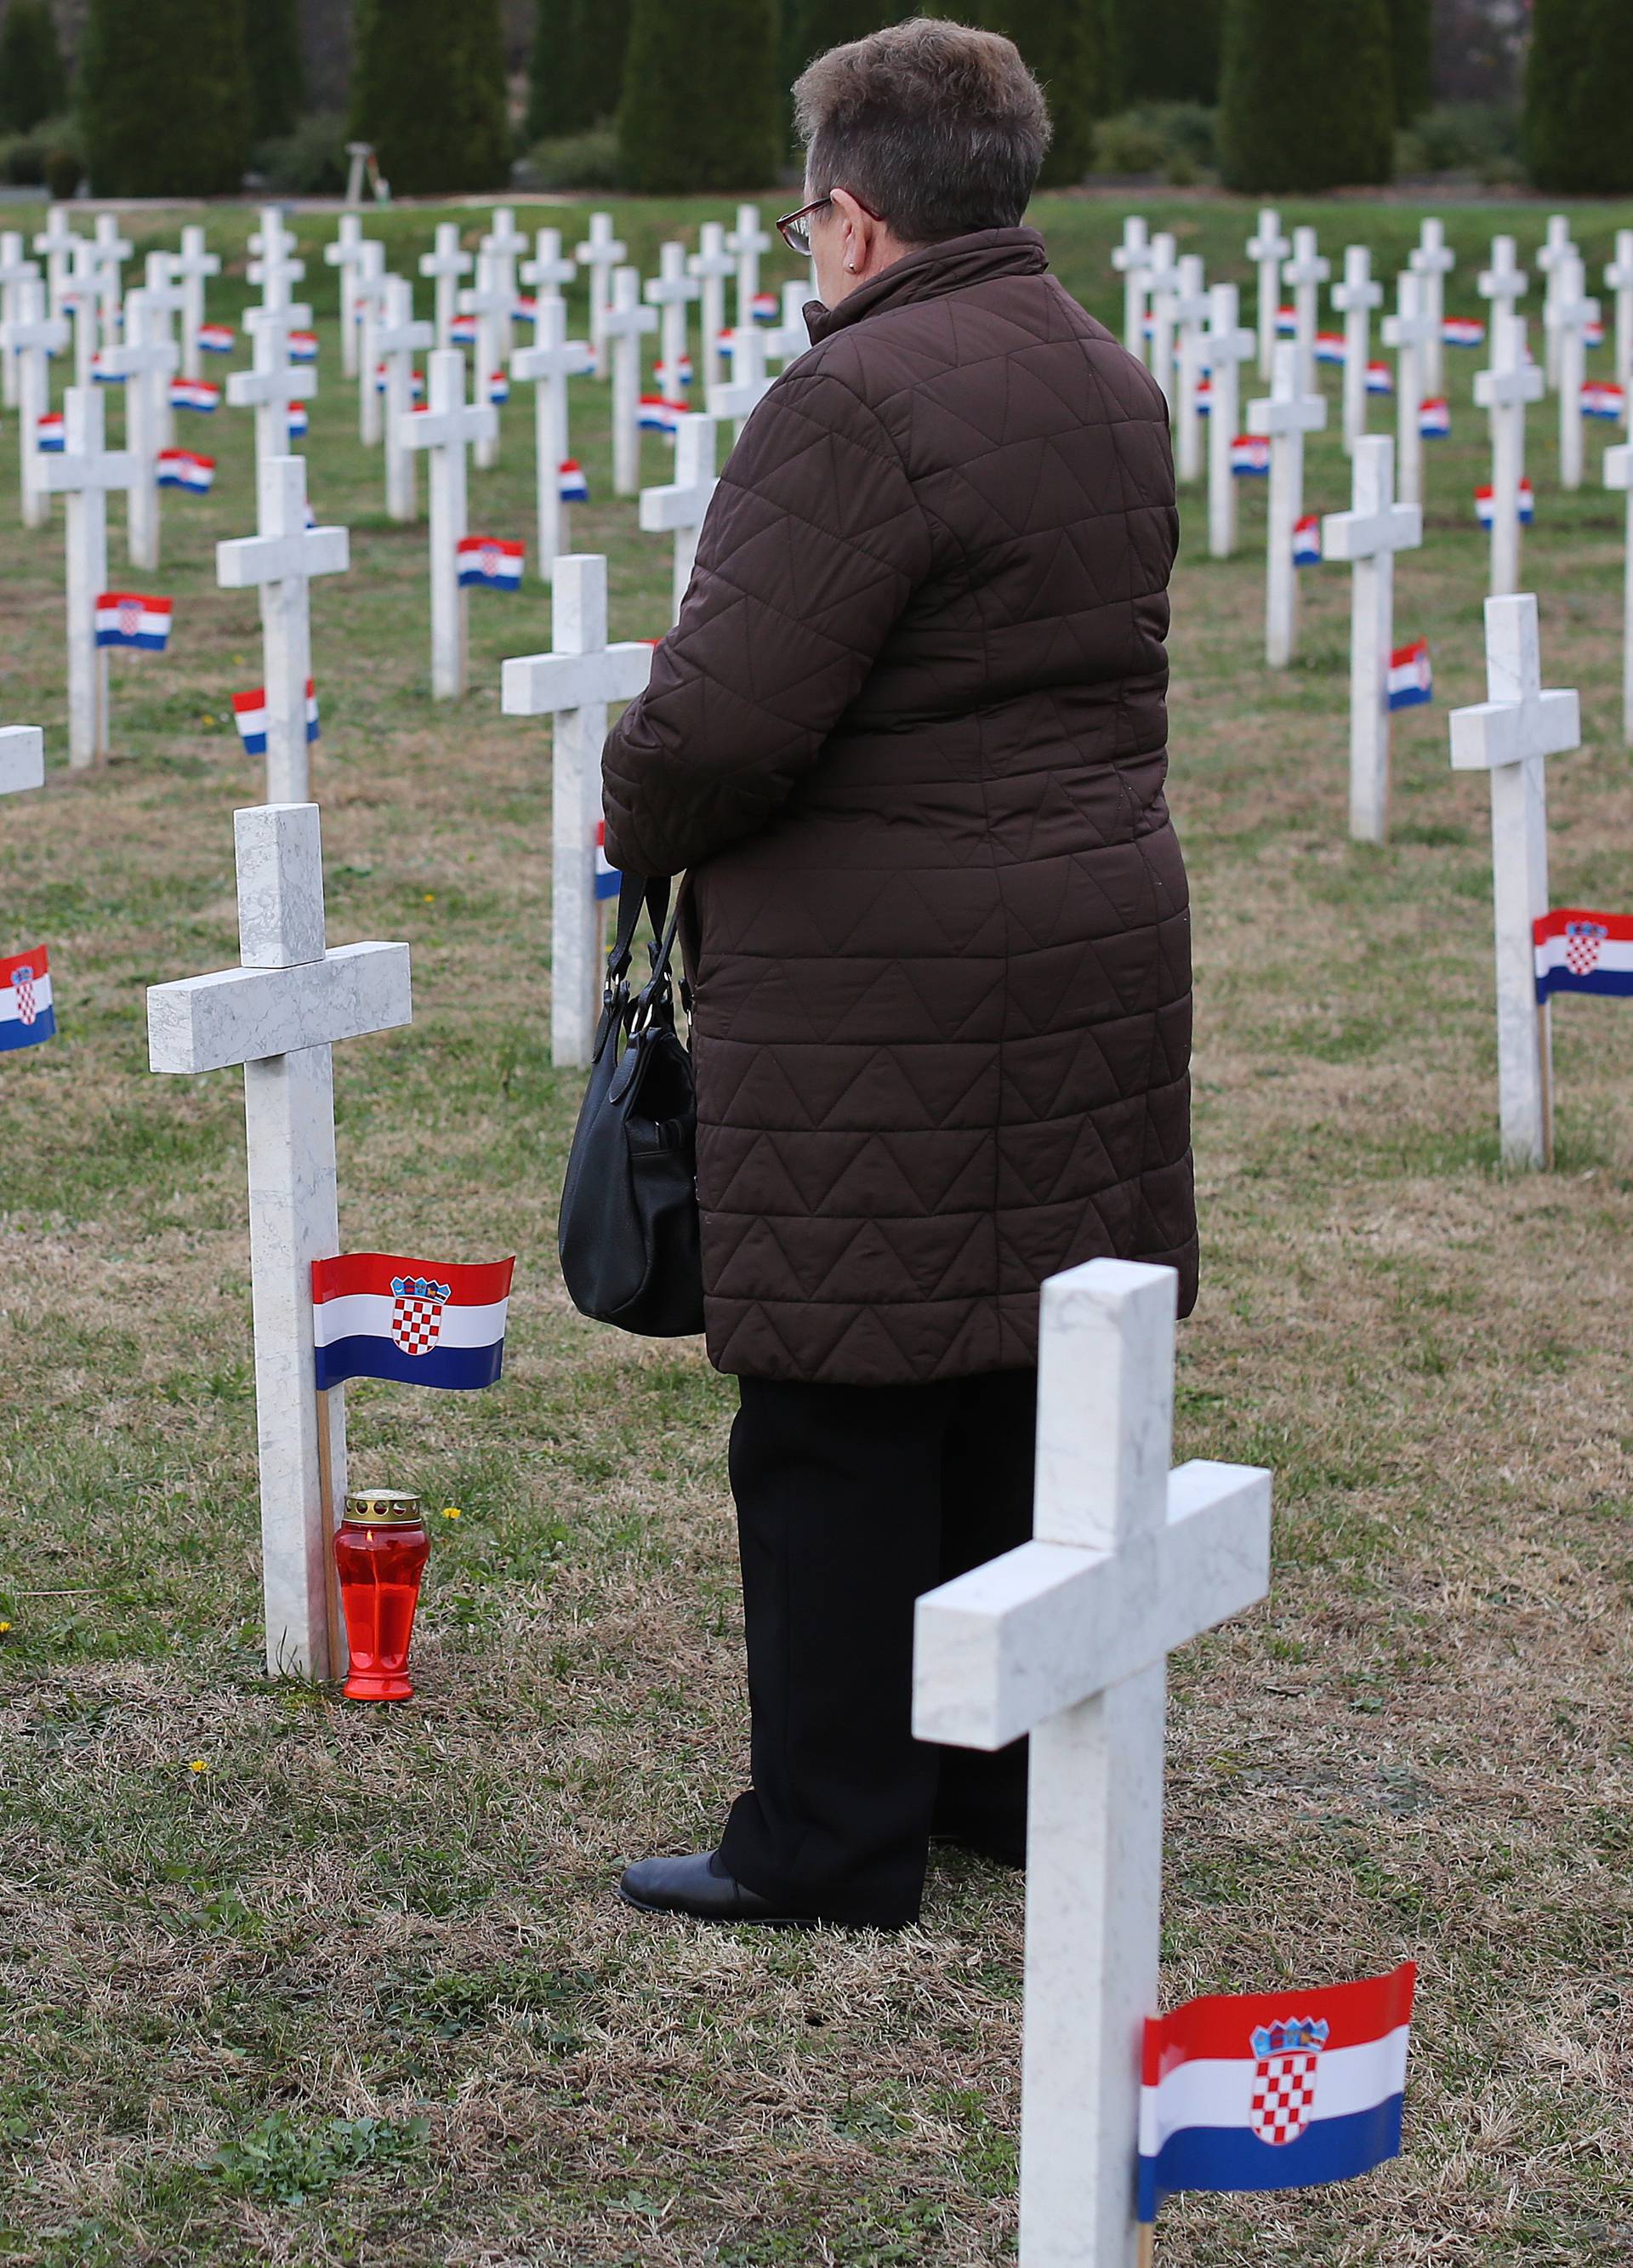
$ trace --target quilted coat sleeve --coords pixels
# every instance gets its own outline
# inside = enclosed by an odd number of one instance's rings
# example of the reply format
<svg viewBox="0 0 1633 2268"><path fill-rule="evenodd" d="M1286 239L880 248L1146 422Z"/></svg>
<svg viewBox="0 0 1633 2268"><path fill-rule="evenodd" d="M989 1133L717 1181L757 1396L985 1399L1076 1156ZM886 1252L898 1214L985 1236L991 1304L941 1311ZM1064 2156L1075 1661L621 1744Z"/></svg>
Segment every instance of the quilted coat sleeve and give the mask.
<svg viewBox="0 0 1633 2268"><path fill-rule="evenodd" d="M607 856L615 865L639 873L669 875L703 860L768 821L819 759L826 739L852 700L931 558L930 530L894 443L875 413L847 385L820 370L789 372L757 408L725 468L702 531L695 571L678 623L658 648L648 689L626 710L605 744L603 772Z"/></svg>

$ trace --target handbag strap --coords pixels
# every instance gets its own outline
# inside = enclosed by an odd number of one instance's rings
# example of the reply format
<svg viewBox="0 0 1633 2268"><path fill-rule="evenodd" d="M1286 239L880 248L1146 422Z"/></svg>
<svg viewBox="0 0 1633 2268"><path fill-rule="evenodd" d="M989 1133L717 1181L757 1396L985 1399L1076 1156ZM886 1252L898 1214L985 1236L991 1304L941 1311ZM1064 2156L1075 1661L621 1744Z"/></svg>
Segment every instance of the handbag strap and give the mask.
<svg viewBox="0 0 1633 2268"><path fill-rule="evenodd" d="M633 956L633 941L644 903L649 912L655 935L662 935L669 911L670 878L664 876L647 878L626 870L622 873L614 939L607 960L607 987L609 993L629 969Z"/></svg>

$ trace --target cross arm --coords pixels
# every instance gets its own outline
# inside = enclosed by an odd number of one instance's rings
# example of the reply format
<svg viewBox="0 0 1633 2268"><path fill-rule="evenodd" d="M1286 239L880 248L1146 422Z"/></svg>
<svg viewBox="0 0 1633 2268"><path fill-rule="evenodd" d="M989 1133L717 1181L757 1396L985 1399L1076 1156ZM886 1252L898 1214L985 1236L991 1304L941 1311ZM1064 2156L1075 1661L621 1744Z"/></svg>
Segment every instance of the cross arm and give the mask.
<svg viewBox="0 0 1633 2268"><path fill-rule="evenodd" d="M1486 409L1541 400L1545 388L1545 374L1539 365L1525 363L1509 369L1484 369L1475 374L1474 393L1476 405Z"/></svg>
<svg viewBox="0 0 1633 2268"><path fill-rule="evenodd" d="M1622 490L1633 489L1633 445L1622 444L1607 449L1602 460L1602 470L1604 484L1607 490Z"/></svg>
<svg viewBox="0 0 1633 2268"><path fill-rule="evenodd" d="M313 528L293 537L277 534L225 540L217 544L217 583L221 588L244 588L291 578L345 572L349 567L349 531L342 526Z"/></svg>
<svg viewBox="0 0 1633 2268"><path fill-rule="evenodd" d="M580 708L593 703L632 699L645 688L650 675L654 649L643 642L620 642L585 654L550 653L506 659L502 665L502 712L512 715L537 715Z"/></svg>
<svg viewBox="0 0 1633 2268"><path fill-rule="evenodd" d="M17 792L40 786L44 780L42 728L35 726L0 727L0 794Z"/></svg>
<svg viewBox="0 0 1633 2268"><path fill-rule="evenodd" d="M920 1597L916 1612L914 1732L918 1739L994 1751L1051 1717L1157 1661L1206 1629L1255 1603L1269 1592L1271 1475L1261 1469L1195 1461L1169 1476L1166 1527L1157 1535L1117 1553L1032 1542Z"/></svg>
<svg viewBox="0 0 1633 2268"><path fill-rule="evenodd" d="M1470 705L1453 711L1449 718L1452 768L1460 770L1489 770L1525 760L1571 752L1580 745L1579 698L1575 689L1548 689L1523 703L1498 701Z"/></svg>
<svg viewBox="0 0 1633 2268"><path fill-rule="evenodd" d="M1422 507L1411 504L1394 504L1375 512L1351 511L1325 515L1322 521L1323 556L1335 562L1352 562L1374 557L1382 553L1418 547L1423 541Z"/></svg>
<svg viewBox="0 0 1633 2268"><path fill-rule="evenodd" d="M239 968L151 987L148 993L150 1066L154 1072L198 1073L263 1059L408 1024L412 1020L408 947L406 944L367 941L328 951L321 961L275 969Z"/></svg>
<svg viewBox="0 0 1633 2268"><path fill-rule="evenodd" d="M639 497L639 526L644 533L661 534L699 526L718 482L712 479L702 485L667 484L642 490Z"/></svg>
<svg viewBox="0 0 1633 2268"><path fill-rule="evenodd" d="M70 493L84 488L99 487L114 490L129 489L136 481L135 458L129 451L107 451L91 460L77 454L42 454L38 460L41 486L48 491Z"/></svg>
<svg viewBox="0 0 1633 2268"><path fill-rule="evenodd" d="M557 375L566 376L587 374L593 367L593 353L586 341L566 341L560 348L545 345L516 349L511 357L511 376L519 382L528 382Z"/></svg>

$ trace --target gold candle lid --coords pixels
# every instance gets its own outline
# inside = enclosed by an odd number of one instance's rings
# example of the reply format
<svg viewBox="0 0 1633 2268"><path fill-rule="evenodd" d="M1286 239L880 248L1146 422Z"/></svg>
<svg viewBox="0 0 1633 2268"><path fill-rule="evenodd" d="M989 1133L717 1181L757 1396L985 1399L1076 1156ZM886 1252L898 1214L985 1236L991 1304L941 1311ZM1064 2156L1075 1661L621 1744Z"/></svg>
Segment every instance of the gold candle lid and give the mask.
<svg viewBox="0 0 1633 2268"><path fill-rule="evenodd" d="M348 1493L344 1501L344 1517L349 1521L377 1525L403 1525L417 1523L422 1520L422 1498L417 1494L390 1489L370 1489Z"/></svg>

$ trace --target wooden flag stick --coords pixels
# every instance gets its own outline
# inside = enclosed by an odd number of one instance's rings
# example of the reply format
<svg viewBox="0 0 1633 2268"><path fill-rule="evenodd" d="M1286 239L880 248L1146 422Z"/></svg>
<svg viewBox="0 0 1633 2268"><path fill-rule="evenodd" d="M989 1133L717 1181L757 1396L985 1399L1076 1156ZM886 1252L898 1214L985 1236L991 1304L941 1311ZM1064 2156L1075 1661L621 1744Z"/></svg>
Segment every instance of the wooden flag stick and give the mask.
<svg viewBox="0 0 1633 2268"><path fill-rule="evenodd" d="M1138 2226L1137 2268L1154 2268L1155 2255L1154 2247L1154 2222L1142 2222Z"/></svg>
<svg viewBox="0 0 1633 2268"><path fill-rule="evenodd" d="M334 1445L328 1391L315 1388L317 1415L318 1473L325 1568L325 1590L328 1633L329 1679L339 1682L349 1675L349 1656L335 1557L335 1537L338 1526L333 1462Z"/></svg>
<svg viewBox="0 0 1633 2268"><path fill-rule="evenodd" d="M1542 1123L1543 1164L1545 1170L1553 1170L1555 1163L1555 1114L1552 1065L1550 1003L1544 998L1537 1005L1537 1027Z"/></svg>

